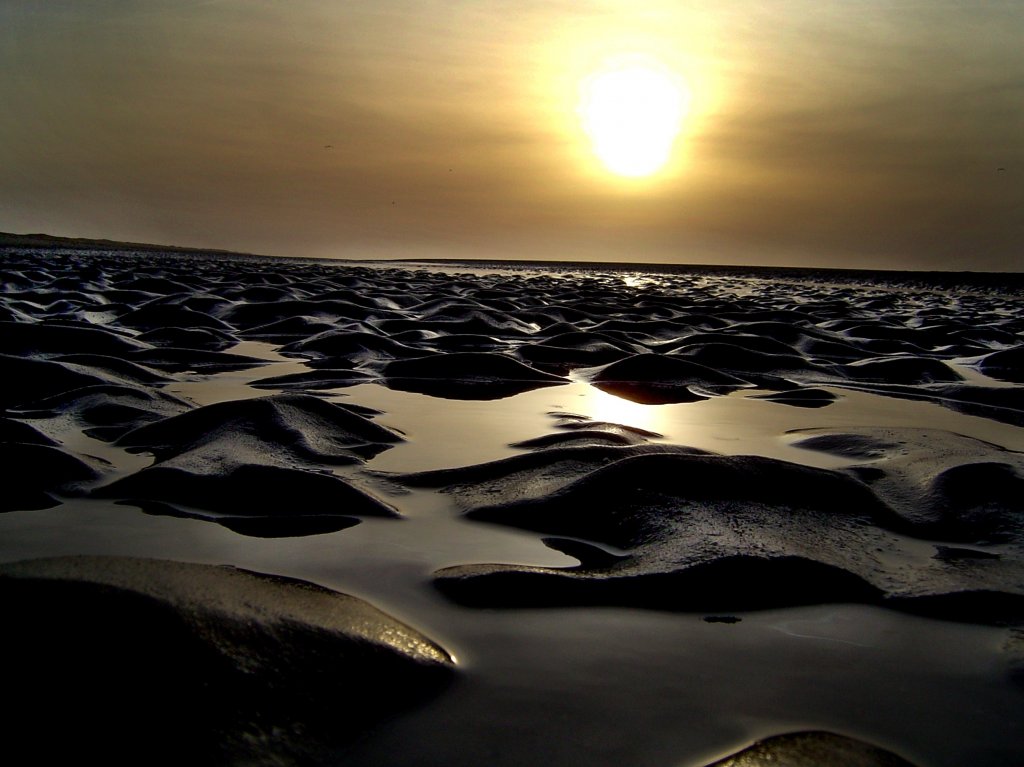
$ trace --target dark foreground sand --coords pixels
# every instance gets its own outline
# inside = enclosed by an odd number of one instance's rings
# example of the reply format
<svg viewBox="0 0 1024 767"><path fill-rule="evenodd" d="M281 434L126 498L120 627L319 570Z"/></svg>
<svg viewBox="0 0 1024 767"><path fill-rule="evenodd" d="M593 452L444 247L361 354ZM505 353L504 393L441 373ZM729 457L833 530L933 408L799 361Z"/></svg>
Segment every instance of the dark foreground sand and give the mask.
<svg viewBox="0 0 1024 767"><path fill-rule="evenodd" d="M359 265L200 255L7 248L3 252L0 543L5 696L15 712L4 723L5 764L97 757L107 763L521 765L1010 765L1024 763L1024 309L1018 288L989 280L895 283L878 275L705 271L658 273L559 268Z"/></svg>

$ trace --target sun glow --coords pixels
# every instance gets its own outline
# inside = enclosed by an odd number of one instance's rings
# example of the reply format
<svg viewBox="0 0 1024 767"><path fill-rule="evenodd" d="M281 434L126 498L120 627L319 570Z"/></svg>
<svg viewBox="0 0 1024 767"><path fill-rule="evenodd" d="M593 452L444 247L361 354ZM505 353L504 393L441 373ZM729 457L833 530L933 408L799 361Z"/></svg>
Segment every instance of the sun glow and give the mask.
<svg viewBox="0 0 1024 767"><path fill-rule="evenodd" d="M594 153L609 171L622 177L639 178L650 176L663 168L670 158L689 105L689 94L681 79L657 61L630 58L609 63L583 80L580 89L579 115L583 129L590 139Z"/></svg>

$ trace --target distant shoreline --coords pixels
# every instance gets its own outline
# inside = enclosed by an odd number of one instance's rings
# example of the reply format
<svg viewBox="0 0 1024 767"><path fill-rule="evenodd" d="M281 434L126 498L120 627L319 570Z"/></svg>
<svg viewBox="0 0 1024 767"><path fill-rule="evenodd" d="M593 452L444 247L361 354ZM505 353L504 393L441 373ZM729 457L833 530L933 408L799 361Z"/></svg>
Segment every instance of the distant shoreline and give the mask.
<svg viewBox="0 0 1024 767"><path fill-rule="evenodd" d="M269 255L217 249L56 236L41 233L19 234L0 232L0 249L15 248L179 254L191 256L284 260L295 262L410 266L414 265L475 268L513 268L552 271L562 270L581 271L636 272L659 274L675 274L696 273L714 276L769 278L784 280L826 279L837 282L866 283L883 286L942 289L970 288L1014 294L1024 293L1024 272L947 271L933 270L891 270L826 267L648 263L557 260L405 258L391 259L362 259Z"/></svg>

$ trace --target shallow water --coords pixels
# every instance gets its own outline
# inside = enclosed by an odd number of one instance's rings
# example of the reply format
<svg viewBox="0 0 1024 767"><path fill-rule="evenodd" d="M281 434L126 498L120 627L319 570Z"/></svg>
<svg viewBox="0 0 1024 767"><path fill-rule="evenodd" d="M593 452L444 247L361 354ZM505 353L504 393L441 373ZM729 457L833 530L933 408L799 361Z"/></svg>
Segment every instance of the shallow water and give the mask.
<svg viewBox="0 0 1024 767"><path fill-rule="evenodd" d="M737 624L707 623L702 616L620 608L468 609L449 602L431 584L431 573L445 566L495 562L554 567L572 567L578 560L545 546L535 533L464 519L453 497L440 491L399 488L385 474L473 465L528 452L510 445L555 431L558 415L571 414L657 432L654 443L685 445L729 455L759 455L828 469L850 464L850 459L794 445L809 430L875 428L933 429L979 439L1009 451L1024 451L1024 428L928 403L824 384L838 399L824 408L798 408L755 398L766 391L750 388L688 404L642 405L600 391L579 373L570 382L495 400L446 399L365 383L320 393L332 401L378 409L377 423L399 431L405 439L361 466L333 469L393 504L405 519L365 519L353 528L321 535L277 538L246 537L205 520L144 514L135 506L93 499L68 499L53 509L0 513L0 562L66 554L130 555L234 566L300 578L361 597L425 632L452 652L463 672L454 686L419 710L382 725L338 757L338 764L499 765L704 765L761 737L801 729L825 729L858 737L895 751L922 767L1014 764L1024 753L1019 725L1024 719L1024 688L1012 681L1009 668L1024 657L1021 637L1011 629L915 617L876 607L837 604L745 613ZM277 344L246 341L229 351L268 361L247 371L181 375L165 389L198 405L271 395L248 384L257 379L309 370L301 359L280 355ZM73 452L98 457L112 465L109 481L141 469L153 459L83 435L73 422L58 417L31 423ZM907 556L930 557L935 551L927 540L907 543ZM661 278L624 277L625 285L639 289L661 286ZM970 383L996 385L995 380L966 367ZM757 295L757 285L736 294Z"/></svg>

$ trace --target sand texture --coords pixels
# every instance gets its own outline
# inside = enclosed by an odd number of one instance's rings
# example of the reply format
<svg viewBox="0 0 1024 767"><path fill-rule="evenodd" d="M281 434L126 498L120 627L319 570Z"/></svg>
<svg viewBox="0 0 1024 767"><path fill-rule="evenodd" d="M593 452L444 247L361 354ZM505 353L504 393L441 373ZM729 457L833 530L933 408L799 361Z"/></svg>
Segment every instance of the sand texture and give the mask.
<svg viewBox="0 0 1024 767"><path fill-rule="evenodd" d="M5 731L5 761L23 745L39 761L93 756L107 763L746 766L1010 765L1024 762L1024 304L1017 283L849 273L678 269L668 272L566 266L337 263L203 254L12 248L2 250L0 437L4 475L0 506L0 563L6 691L16 710Z"/></svg>

